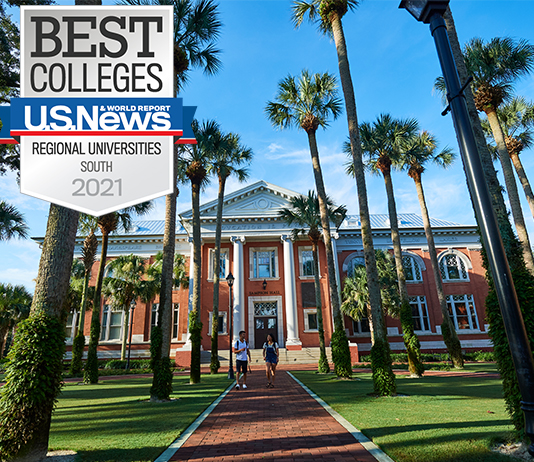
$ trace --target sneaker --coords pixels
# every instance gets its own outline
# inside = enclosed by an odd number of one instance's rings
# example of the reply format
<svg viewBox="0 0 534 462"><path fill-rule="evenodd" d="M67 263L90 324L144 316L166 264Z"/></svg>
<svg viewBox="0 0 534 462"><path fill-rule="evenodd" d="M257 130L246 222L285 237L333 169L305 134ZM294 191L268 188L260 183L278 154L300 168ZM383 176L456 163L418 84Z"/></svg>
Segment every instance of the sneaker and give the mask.
<svg viewBox="0 0 534 462"><path fill-rule="evenodd" d="M247 389L248 388L246 384L243 384L242 388L243 386L243 389Z"/></svg>
<svg viewBox="0 0 534 462"><path fill-rule="evenodd" d="M235 388L238 389L240 388L240 385L238 384L237 383Z"/></svg>

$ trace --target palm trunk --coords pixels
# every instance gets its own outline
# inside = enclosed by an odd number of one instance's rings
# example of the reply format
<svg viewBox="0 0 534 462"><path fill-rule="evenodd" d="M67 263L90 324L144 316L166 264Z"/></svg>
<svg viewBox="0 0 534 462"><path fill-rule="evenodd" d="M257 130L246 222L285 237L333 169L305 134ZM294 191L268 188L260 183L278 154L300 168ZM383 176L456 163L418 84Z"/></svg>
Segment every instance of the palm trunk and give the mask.
<svg viewBox="0 0 534 462"><path fill-rule="evenodd" d="M72 375L76 375L80 373L82 368L82 360L85 343L84 327L85 323L85 315L88 297L88 290L90 275L90 271L86 271L85 275L80 314L80 318L78 323L79 327L72 328L77 332L73 334L72 357L70 367L70 372Z"/></svg>
<svg viewBox="0 0 534 462"><path fill-rule="evenodd" d="M213 289L214 287L213 300L212 327L211 338L211 355L210 370L212 374L216 374L220 366L218 355L218 335L219 303L219 286L220 264L221 244L222 222L222 218L224 194L226 179L224 176L219 176L219 181L218 200L216 222L215 241L213 271Z"/></svg>
<svg viewBox="0 0 534 462"><path fill-rule="evenodd" d="M392 370L390 348L387 339L385 323L381 305L381 297L371 229L367 194L361 148L355 99L346 46L341 19L337 14L331 13L331 25L337 52L340 75L346 108L352 157L353 161L358 195L362 238L369 292L370 308L373 330L373 347L376 351L370 355L375 357L373 371L373 380L376 394L388 395L396 392L395 376Z"/></svg>
<svg viewBox="0 0 534 462"><path fill-rule="evenodd" d="M332 351L335 367L335 371L338 376L350 377L352 374L352 367L350 359L350 352L343 324L342 315L340 309L340 303L335 271L335 266L331 239L330 226L327 206L326 201L326 195L320 163L315 131L311 129L308 133L308 138L316 186L320 212L321 224L327 259L330 293L330 297L334 319L334 327L335 339L332 340Z"/></svg>
<svg viewBox="0 0 534 462"><path fill-rule="evenodd" d="M122 340L121 349L121 356L120 358L123 362L126 358L126 352L128 336L129 328L129 315L130 311L129 306L124 309L125 314L124 315L124 324Z"/></svg>
<svg viewBox="0 0 534 462"><path fill-rule="evenodd" d="M9 330L9 326L5 326L0 328L0 359L3 358L7 337L7 335Z"/></svg>
<svg viewBox="0 0 534 462"><path fill-rule="evenodd" d="M200 217L200 183L192 182L192 217L193 239L193 287L192 310L190 314L189 322L191 338L191 353L190 384L200 383L201 378L200 373L201 357L201 330L202 326L200 321L201 287L201 240Z"/></svg>
<svg viewBox="0 0 534 462"><path fill-rule="evenodd" d="M420 343L418 338L414 331L414 325L408 295L402 257L402 253L395 199L390 169L389 169L382 171L384 178L388 201L388 209L391 232L399 290L401 301L401 310L400 317L404 343L407 353L409 369L412 377L421 377L425 371L421 360Z"/></svg>
<svg viewBox="0 0 534 462"><path fill-rule="evenodd" d="M315 293L317 316L320 350L320 357L318 365L318 373L329 373L330 370L326 353L324 332L322 308L321 292L319 274L319 265L318 246L316 241L312 241L312 246L314 269L314 279Z"/></svg>
<svg viewBox="0 0 534 462"><path fill-rule="evenodd" d="M62 363L65 345L64 321L62 308L67 294L73 257L78 218L78 212L51 204L35 290L29 319L18 330L12 347L17 358L17 362L8 364L6 374L11 375L16 368L17 373L11 377L22 377L23 381L19 383L11 382L4 386L0 399L0 452L2 456L18 462L37 461L45 457L47 453L51 416L62 385ZM35 393L37 388L40 394L36 399Z"/></svg>
<svg viewBox="0 0 534 462"><path fill-rule="evenodd" d="M516 182L514 176L509 154L505 144L504 135L495 109L485 111L495 140L501 164L510 203L513 218L517 233L521 244L526 265L530 272L534 274L534 260L522 211Z"/></svg>
<svg viewBox="0 0 534 462"><path fill-rule="evenodd" d="M101 309L101 292L103 280L103 276L106 264L108 243L109 239L109 234L103 230L102 233L101 250L101 254L99 266L99 270L96 281L90 330L90 337L87 358L84 375L84 382L94 384L98 383L99 374L98 371L98 362L97 351L101 329L100 317Z"/></svg>
<svg viewBox="0 0 534 462"><path fill-rule="evenodd" d="M530 209L533 217L534 217L534 195L531 188L528 178L524 169L518 153L513 152L509 154L519 179L521 183Z"/></svg>
<svg viewBox="0 0 534 462"><path fill-rule="evenodd" d="M439 301L443 319L441 327L441 332L448 351L455 368L463 368L463 358L461 349L461 345L454 326L450 318L445 296L443 290L441 276L438 263L436 250L428 212L420 175L414 175L413 179L415 183L423 220L425 233L428 245L428 249Z"/></svg>

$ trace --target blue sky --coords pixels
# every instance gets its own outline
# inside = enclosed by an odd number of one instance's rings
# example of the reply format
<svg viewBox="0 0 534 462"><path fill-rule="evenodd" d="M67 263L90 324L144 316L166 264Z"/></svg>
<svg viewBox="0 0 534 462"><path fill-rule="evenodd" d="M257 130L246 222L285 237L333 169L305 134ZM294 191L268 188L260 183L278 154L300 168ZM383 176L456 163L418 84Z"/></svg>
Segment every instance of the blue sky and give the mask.
<svg viewBox="0 0 534 462"><path fill-rule="evenodd" d="M249 183L263 180L303 193L314 187L306 134L295 129L281 131L273 129L264 114L265 103L275 97L278 82L288 74L297 75L305 68L313 72L330 72L338 75L337 58L333 42L319 33L313 25L306 23L296 30L290 20L291 0L221 0L220 5L221 20L224 25L218 45L222 50L223 69L216 76L206 77L200 72L194 72L182 95L185 105L197 105L197 119L217 119L223 131L239 133L245 145L253 149L255 156L251 166ZM433 90L433 82L440 72L434 44L427 26L417 22L404 10L398 9L399 0L364 0L356 11L347 14L343 20L360 121L373 121L381 113L389 113L398 118L416 117L422 128L436 134L442 147L449 146L458 152L451 116L441 117L442 101ZM452 0L451 5L461 43L475 37L486 39L501 36L525 39L534 44L534 0ZM431 216L465 224L474 224L474 218L467 192L460 159L447 171L429 167L423 179ZM340 118L318 132L317 136L327 192L337 203L346 205L351 214L358 214L355 182L344 174L345 155L340 150L348 135L345 113ZM0 281L26 285L32 291L37 273L40 250L32 240L14 240L0 244ZM44 236L49 204L20 194L14 175L0 176L0 198L17 206L26 216L32 236ZM413 183L404 173L396 173L393 179L399 212L421 213ZM368 174L367 183L371 213L388 213L383 179ZM534 100L534 78L531 74L516 83L516 93ZM178 211L190 209L190 192L187 185L181 185ZM522 155L527 174L534 175L534 161L531 150ZM164 199L158 199L150 219L164 219ZM202 202L216 198L216 183L211 183L202 194ZM532 240L534 236L534 222L525 201L523 209ZM230 179L227 193L243 186ZM139 171L139 181L143 181L143 174Z"/></svg>

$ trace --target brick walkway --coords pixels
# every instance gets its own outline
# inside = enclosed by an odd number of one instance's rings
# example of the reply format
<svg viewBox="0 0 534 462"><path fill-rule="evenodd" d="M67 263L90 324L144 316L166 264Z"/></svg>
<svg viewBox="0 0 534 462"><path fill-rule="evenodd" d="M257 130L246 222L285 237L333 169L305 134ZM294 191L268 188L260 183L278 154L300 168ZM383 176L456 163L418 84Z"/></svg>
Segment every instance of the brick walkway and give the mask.
<svg viewBox="0 0 534 462"><path fill-rule="evenodd" d="M175 461L284 461L345 461L376 462L375 458L282 369L277 371L276 388L267 390L265 373L259 369L248 375L248 390L232 390L221 402L170 460Z"/></svg>

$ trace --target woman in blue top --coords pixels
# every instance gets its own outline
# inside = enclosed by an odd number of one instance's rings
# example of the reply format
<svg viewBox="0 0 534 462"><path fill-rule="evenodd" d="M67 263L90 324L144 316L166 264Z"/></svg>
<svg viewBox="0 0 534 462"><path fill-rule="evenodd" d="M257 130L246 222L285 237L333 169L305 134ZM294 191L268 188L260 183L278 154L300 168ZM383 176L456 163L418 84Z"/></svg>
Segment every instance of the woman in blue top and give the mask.
<svg viewBox="0 0 534 462"><path fill-rule="evenodd" d="M263 357L266 363L266 373L268 382L267 384L267 388L274 388L275 374L276 367L278 362L279 349L278 345L275 341L273 335L267 334L267 339L263 346Z"/></svg>

